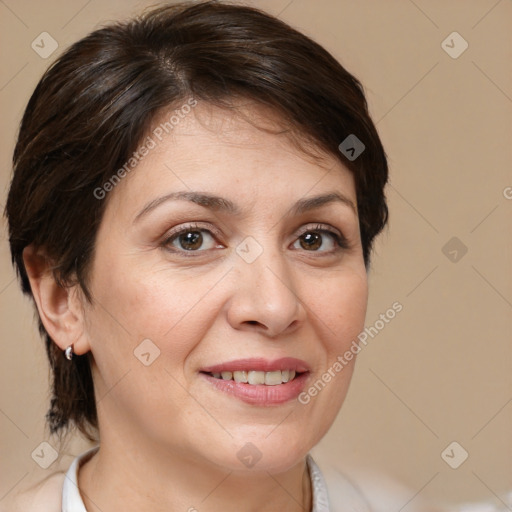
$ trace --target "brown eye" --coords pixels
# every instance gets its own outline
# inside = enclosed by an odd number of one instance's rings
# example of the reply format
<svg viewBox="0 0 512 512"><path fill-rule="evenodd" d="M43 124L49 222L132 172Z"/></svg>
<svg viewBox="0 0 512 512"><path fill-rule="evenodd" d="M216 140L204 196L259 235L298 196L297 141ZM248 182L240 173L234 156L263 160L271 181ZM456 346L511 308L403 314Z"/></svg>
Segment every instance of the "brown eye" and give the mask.
<svg viewBox="0 0 512 512"><path fill-rule="evenodd" d="M177 238L182 248L186 250L196 250L200 248L203 243L203 237L200 231L189 231L184 234L180 234Z"/></svg>
<svg viewBox="0 0 512 512"><path fill-rule="evenodd" d="M324 253L334 253L341 249L348 249L349 245L345 237L320 225L319 226L303 231L294 244L294 249L301 249L309 252Z"/></svg>
<svg viewBox="0 0 512 512"><path fill-rule="evenodd" d="M322 235L316 232L310 232L301 236L299 239L301 247L306 250L316 250L322 246Z"/></svg>
<svg viewBox="0 0 512 512"><path fill-rule="evenodd" d="M201 252L218 247L212 234L209 230L193 226L188 226L170 235L165 241L163 245L173 252Z"/></svg>

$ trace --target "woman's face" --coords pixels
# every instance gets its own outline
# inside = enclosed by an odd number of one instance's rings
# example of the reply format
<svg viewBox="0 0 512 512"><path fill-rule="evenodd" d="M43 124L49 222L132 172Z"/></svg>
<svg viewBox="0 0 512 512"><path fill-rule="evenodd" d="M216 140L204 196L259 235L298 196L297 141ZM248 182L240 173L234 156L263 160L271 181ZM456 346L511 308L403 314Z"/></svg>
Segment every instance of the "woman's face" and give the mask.
<svg viewBox="0 0 512 512"><path fill-rule="evenodd" d="M155 144L138 164L112 191L97 238L90 283L94 305L85 305L85 331L94 359L93 370L102 442L122 442L157 453L231 469L255 468L280 472L299 462L329 429L345 397L353 369L354 360L337 372L332 369L338 358L347 351L363 327L367 301L367 277L362 255L353 176L336 158L325 156L321 162L307 157L285 137L260 130L230 112L199 104L168 133L149 134ZM316 396L306 393L317 381Z"/></svg>

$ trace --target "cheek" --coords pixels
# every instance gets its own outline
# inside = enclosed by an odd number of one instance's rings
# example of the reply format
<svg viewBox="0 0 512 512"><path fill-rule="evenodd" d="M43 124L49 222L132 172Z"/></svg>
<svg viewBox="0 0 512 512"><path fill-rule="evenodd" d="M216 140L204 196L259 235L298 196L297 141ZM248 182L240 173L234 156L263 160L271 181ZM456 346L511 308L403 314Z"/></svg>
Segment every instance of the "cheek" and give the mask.
<svg viewBox="0 0 512 512"><path fill-rule="evenodd" d="M165 268L149 269L144 267L113 265L105 264L103 271L98 269L94 291L101 306L95 310L95 325L101 325L103 331L107 328L110 335L109 339L115 341L118 350L128 350L128 357L137 345L144 339L150 339L163 352L172 352L172 358L168 361L178 361L183 359L200 341L217 313L216 306L209 293L223 275L217 272L195 275Z"/></svg>
<svg viewBox="0 0 512 512"><path fill-rule="evenodd" d="M345 399L354 369L355 358L351 352L349 361L344 359L340 362L364 327L368 293L366 272L343 271L327 280L321 290L310 304L315 314L309 316L316 326L318 337L322 344L322 354L318 357L322 364L315 369L315 378L311 380L299 399L304 414L307 414L308 421L315 425L314 431L316 436L312 443L316 445L333 423Z"/></svg>
<svg viewBox="0 0 512 512"><path fill-rule="evenodd" d="M324 339L328 354L332 358L332 352L340 353L352 342L363 329L366 313L368 294L366 272L344 271L339 274L330 277L319 289L311 307L317 315L313 315L325 334Z"/></svg>

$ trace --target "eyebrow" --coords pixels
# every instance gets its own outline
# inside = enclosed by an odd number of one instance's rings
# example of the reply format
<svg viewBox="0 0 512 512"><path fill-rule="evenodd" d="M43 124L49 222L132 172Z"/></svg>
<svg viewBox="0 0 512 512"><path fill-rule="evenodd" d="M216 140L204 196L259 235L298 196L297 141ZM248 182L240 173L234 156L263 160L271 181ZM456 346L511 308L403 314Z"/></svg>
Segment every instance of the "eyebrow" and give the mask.
<svg viewBox="0 0 512 512"><path fill-rule="evenodd" d="M236 216L241 216L242 210L234 203L228 199L206 193L190 191L180 191L171 193L151 201L139 212L135 218L134 223L164 203L179 200L189 201L214 211L221 211ZM287 216L299 215L308 211L319 208L325 205L333 203L340 203L346 205L357 215L357 209L353 201L344 195L338 192L332 192L326 194L309 197L298 200L291 208Z"/></svg>

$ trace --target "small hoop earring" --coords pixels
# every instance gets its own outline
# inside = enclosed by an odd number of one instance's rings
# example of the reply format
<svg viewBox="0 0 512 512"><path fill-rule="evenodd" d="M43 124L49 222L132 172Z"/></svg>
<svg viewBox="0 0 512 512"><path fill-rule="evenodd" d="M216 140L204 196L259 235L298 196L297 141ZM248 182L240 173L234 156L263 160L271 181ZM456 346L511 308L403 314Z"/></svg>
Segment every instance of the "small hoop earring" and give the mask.
<svg viewBox="0 0 512 512"><path fill-rule="evenodd" d="M73 357L73 345L71 345L66 348L64 353L67 360L71 361Z"/></svg>

